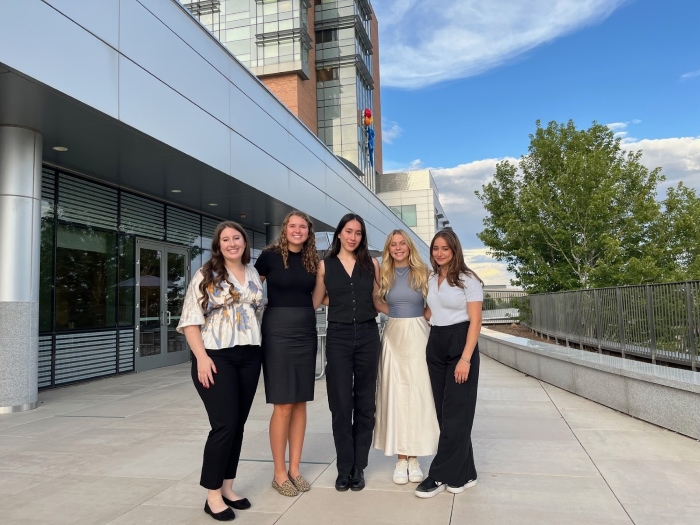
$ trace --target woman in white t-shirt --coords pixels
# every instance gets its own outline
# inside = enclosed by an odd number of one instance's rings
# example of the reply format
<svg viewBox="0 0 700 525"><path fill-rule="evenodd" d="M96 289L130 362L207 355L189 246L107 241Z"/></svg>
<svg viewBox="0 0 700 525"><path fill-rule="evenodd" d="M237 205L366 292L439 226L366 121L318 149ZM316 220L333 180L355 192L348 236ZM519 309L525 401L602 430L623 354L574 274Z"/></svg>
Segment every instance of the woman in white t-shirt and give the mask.
<svg viewBox="0 0 700 525"><path fill-rule="evenodd" d="M470 435L473 423L476 403L479 369L478 339L482 322L483 282L465 263L460 241L451 230L444 230L437 233L431 242L430 259L433 270L428 285L426 316L432 325L426 351L426 356L440 430L437 453L431 465L428 477L416 488L415 495L422 498L430 498L445 490L457 494L477 484L477 478Z"/></svg>

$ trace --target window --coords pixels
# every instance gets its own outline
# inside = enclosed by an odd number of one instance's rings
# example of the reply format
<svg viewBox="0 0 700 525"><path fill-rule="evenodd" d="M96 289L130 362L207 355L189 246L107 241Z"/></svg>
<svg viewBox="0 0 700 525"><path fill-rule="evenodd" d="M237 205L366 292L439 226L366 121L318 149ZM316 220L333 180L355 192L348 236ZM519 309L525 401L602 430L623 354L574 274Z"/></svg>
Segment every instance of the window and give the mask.
<svg viewBox="0 0 700 525"><path fill-rule="evenodd" d="M417 227L417 220L416 205L402 205L400 206L390 206L391 211L409 227Z"/></svg>
<svg viewBox="0 0 700 525"><path fill-rule="evenodd" d="M337 80L339 77L339 68L324 68L320 69L317 69L316 74L317 72L317 82L324 82L333 80Z"/></svg>
<svg viewBox="0 0 700 525"><path fill-rule="evenodd" d="M133 281L117 283L117 241L115 232L105 232L83 227L60 225L58 229L56 252L56 277L55 281L56 299L56 310L55 321L57 330L72 329L89 329L111 327L116 325L116 288L121 285L133 286Z"/></svg>
<svg viewBox="0 0 700 525"><path fill-rule="evenodd" d="M316 44L321 44L333 42L338 40L338 30L334 28L332 29L328 29L316 31Z"/></svg>

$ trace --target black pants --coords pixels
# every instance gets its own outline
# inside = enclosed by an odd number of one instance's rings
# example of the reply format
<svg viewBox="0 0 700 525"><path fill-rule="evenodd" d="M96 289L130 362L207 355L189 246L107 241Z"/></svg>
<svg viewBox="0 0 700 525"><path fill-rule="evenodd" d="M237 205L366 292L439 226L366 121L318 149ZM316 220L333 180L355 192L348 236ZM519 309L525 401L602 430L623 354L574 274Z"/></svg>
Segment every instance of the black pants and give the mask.
<svg viewBox="0 0 700 525"><path fill-rule="evenodd" d="M254 398L260 375L262 354L260 347L247 345L215 350L206 350L214 363L217 371L214 375L214 384L207 389L199 382L197 375L197 359L192 355L191 372L194 384L206 408L211 427L204 451L200 484L207 489L214 490L221 488L225 479L235 479L242 445L244 427Z"/></svg>
<svg viewBox="0 0 700 525"><path fill-rule="evenodd" d="M459 384L455 381L454 372L465 347L469 322L465 322L449 326L431 327L426 356L440 430L437 453L430 467L429 476L436 480L452 486L461 486L477 477L471 440L471 432L474 419L477 396L480 358L477 344L471 359L471 365L467 381Z"/></svg>
<svg viewBox="0 0 700 525"><path fill-rule="evenodd" d="M367 466L374 428L376 405L376 383L380 343L377 323L372 320L366 323L352 324L328 322L326 347L327 359L326 371L328 400L332 416L332 426L337 458L338 474L349 475L353 466L363 469Z"/></svg>

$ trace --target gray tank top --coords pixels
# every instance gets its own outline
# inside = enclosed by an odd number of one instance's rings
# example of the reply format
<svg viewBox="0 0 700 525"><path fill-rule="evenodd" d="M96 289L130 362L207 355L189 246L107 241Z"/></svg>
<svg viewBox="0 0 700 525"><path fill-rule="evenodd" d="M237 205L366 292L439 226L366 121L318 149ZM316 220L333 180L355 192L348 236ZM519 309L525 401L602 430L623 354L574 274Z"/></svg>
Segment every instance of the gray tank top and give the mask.
<svg viewBox="0 0 700 525"><path fill-rule="evenodd" d="M400 268L395 268L395 279L393 287L388 292L386 297L389 308L389 317L394 318L409 318L422 317L424 314L424 301L423 296L420 290L417 291L412 289L408 282L409 272L409 267L404 267Z"/></svg>

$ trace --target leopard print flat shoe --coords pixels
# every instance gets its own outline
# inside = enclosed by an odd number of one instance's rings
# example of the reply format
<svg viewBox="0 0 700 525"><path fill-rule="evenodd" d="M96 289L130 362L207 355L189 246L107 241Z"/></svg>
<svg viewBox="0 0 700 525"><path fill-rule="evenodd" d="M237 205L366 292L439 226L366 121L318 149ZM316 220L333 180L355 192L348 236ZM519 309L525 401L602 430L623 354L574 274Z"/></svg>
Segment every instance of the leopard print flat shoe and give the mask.
<svg viewBox="0 0 700 525"><path fill-rule="evenodd" d="M311 490L311 486L307 480L301 475L301 474L294 479L290 474L289 477L295 488L300 492L307 492Z"/></svg>
<svg viewBox="0 0 700 525"><path fill-rule="evenodd" d="M282 485L280 485L273 479L271 484L274 489L281 495L290 497L294 497L299 495L299 491L295 487L293 483L289 480L284 481Z"/></svg>

